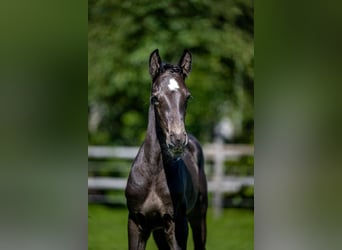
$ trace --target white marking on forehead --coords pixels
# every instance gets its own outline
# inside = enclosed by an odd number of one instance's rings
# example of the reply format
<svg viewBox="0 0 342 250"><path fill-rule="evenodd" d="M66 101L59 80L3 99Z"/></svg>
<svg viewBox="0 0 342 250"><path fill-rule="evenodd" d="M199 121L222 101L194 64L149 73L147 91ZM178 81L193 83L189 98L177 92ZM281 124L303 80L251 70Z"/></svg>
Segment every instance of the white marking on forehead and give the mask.
<svg viewBox="0 0 342 250"><path fill-rule="evenodd" d="M168 88L172 91L173 91L179 88L178 82L173 78L172 77L169 81Z"/></svg>

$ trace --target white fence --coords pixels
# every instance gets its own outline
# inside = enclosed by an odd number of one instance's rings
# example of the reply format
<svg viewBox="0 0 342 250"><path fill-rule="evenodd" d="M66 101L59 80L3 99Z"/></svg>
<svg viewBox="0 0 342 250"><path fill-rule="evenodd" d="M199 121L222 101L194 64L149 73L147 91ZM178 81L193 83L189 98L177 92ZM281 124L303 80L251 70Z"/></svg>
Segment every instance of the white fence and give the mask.
<svg viewBox="0 0 342 250"><path fill-rule="evenodd" d="M225 145L220 142L215 142L217 143L204 145L203 150L206 162L213 162L213 171L212 175L208 176L208 191L213 193L213 204L215 217L217 217L221 214L223 194L226 192L234 193L239 191L242 186L254 186L254 176L248 176L243 177L239 176L224 176L224 163L228 160L237 160L243 156L254 156L254 147L250 145ZM99 146L88 146L88 158L95 159L122 159L133 160L138 152L139 147L121 147ZM123 190L126 186L126 178L98 177L88 177L88 189L111 190Z"/></svg>

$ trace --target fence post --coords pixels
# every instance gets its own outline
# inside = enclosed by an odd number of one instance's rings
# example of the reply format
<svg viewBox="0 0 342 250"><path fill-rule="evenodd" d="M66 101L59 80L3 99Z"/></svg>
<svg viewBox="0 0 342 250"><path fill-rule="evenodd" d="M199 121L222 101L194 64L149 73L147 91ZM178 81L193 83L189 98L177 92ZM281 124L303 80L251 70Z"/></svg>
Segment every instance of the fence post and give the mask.
<svg viewBox="0 0 342 250"><path fill-rule="evenodd" d="M213 196L214 217L217 218L221 217L222 212L222 208L223 204L222 199L222 192L221 183L222 185L224 159L223 148L223 138L219 136L218 135L215 139L214 148L215 146L214 161L214 173L213 180L215 188L215 190Z"/></svg>

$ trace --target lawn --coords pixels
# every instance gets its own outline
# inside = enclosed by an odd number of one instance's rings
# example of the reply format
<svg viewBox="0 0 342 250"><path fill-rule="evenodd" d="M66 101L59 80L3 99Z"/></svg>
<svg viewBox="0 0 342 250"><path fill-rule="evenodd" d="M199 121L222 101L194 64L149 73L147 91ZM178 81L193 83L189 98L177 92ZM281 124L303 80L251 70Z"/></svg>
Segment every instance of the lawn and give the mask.
<svg viewBox="0 0 342 250"><path fill-rule="evenodd" d="M217 219L213 218L212 210L209 209L207 217L208 230L207 243L207 250L253 250L254 238L253 232L254 228L254 214L252 210L232 209L225 209L221 218ZM125 209L115 208L115 209L99 205L89 205L88 210L88 250L123 250L127 249L127 231L126 227L127 221L127 210ZM147 250L157 250L152 237L151 237L147 245ZM190 240L191 234L189 234L188 249L193 249L192 241Z"/></svg>

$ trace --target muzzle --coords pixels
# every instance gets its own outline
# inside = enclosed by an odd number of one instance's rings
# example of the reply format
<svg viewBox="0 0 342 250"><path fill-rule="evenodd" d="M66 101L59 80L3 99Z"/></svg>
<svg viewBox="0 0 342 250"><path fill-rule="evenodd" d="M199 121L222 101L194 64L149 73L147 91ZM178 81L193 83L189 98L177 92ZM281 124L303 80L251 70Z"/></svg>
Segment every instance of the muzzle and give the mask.
<svg viewBox="0 0 342 250"><path fill-rule="evenodd" d="M168 141L167 145L170 152L173 157L180 157L184 152L184 150L186 146L188 143L188 138L187 134L185 130L181 131L171 131L168 136Z"/></svg>

